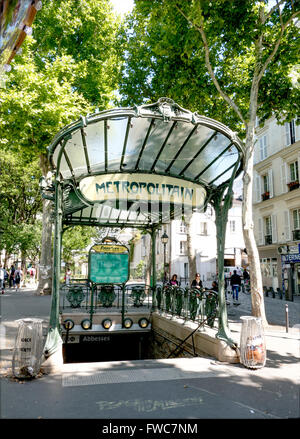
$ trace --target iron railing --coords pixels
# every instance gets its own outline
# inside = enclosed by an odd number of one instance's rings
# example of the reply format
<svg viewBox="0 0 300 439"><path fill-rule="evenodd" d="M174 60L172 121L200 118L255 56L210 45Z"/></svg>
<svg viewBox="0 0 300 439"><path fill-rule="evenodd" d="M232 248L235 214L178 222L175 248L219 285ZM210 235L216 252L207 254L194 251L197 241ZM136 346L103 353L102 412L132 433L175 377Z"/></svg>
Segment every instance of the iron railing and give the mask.
<svg viewBox="0 0 300 439"><path fill-rule="evenodd" d="M212 327L217 316L218 304L218 293L214 291L202 289L202 290L191 288L183 288L175 286L167 286L163 287L157 287L154 292L153 301L153 310L156 310L167 313L173 316L181 317L185 320L191 320L200 324L205 322L208 326Z"/></svg>
<svg viewBox="0 0 300 439"><path fill-rule="evenodd" d="M114 285L110 284L105 285L93 284L87 280L77 279L72 279L69 285L65 283L61 285L60 294L60 309L65 311L80 310L91 313L107 310L118 310L124 313L134 309L147 308L156 311L167 313L173 318L174 316L193 321L199 324L204 323L212 327L217 316L218 304L218 295L215 291L202 289L190 288L183 288L175 286L159 286L153 288L145 284Z"/></svg>
<svg viewBox="0 0 300 439"><path fill-rule="evenodd" d="M148 285L142 284L116 285L109 284L103 285L95 284L85 279L72 279L69 284L63 283L60 289L60 310L71 310L80 309L88 312L92 311L103 310L112 308L116 310L145 307L150 308L152 303L151 289Z"/></svg>

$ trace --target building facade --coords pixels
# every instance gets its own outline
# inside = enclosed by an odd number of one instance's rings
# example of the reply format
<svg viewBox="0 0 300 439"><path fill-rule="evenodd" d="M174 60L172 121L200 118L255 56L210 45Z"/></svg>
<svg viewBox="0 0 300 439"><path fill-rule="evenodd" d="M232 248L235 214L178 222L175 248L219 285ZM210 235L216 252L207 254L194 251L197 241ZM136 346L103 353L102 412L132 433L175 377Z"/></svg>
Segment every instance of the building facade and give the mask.
<svg viewBox="0 0 300 439"><path fill-rule="evenodd" d="M188 248L187 244L188 232L187 226L184 221L174 220L159 231L156 242L156 267L157 273L163 274L163 265L165 260L169 277L176 273L181 286L189 285L193 279L189 279L189 269ZM216 279L217 273L217 259L216 236L215 216L213 208L210 205L205 212L193 214L189 228L193 252L196 258L196 271L200 273L202 280L206 286L211 286L211 282ZM234 199L232 208L229 210L226 236L224 260L224 265L235 267L247 267L247 257L244 251L245 246L243 237L242 224L242 201L239 199ZM150 235L144 235L135 243L133 258L131 266L132 270L136 269L141 262L145 265L150 253ZM165 231L169 238L168 242L166 246L162 245L161 236Z"/></svg>
<svg viewBox="0 0 300 439"><path fill-rule="evenodd" d="M276 121L275 117L271 117L263 126L257 126L256 132L257 138L254 157L253 213L254 229L259 252L264 286L283 289L290 294L300 294L300 253L299 249L300 237L300 193L299 182L300 160L300 126L296 125L296 120L280 126Z"/></svg>

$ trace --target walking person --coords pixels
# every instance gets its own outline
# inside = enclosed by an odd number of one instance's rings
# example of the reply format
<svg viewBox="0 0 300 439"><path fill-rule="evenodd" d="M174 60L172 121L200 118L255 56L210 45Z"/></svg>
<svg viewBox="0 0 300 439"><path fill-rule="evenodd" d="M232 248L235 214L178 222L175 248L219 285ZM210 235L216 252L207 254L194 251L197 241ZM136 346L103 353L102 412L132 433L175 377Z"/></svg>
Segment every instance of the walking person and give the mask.
<svg viewBox="0 0 300 439"><path fill-rule="evenodd" d="M4 294L5 292L4 288L5 284L5 268L2 268L2 266L0 263L0 280L1 294Z"/></svg>
<svg viewBox="0 0 300 439"><path fill-rule="evenodd" d="M15 275L14 280L15 278L16 291L18 291L19 290L21 281L23 276L22 275L22 270L18 268L17 269L16 271L15 269Z"/></svg>
<svg viewBox="0 0 300 439"><path fill-rule="evenodd" d="M233 301L234 302L238 302L238 296L241 284L241 277L238 275L236 269L235 271L234 269L233 274L230 279L230 283L232 287Z"/></svg>
<svg viewBox="0 0 300 439"><path fill-rule="evenodd" d="M67 285L70 284L71 276L72 273L69 267L68 266L65 276L65 281Z"/></svg>
<svg viewBox="0 0 300 439"><path fill-rule="evenodd" d="M14 278L15 268L13 264L10 269L9 276L9 288L11 288L15 286L15 282Z"/></svg>

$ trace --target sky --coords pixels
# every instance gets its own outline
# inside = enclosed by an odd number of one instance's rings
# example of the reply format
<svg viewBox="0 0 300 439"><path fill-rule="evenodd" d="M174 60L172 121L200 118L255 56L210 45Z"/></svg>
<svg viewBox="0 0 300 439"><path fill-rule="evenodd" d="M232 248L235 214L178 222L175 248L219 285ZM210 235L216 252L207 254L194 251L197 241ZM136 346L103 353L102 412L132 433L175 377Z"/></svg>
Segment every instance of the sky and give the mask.
<svg viewBox="0 0 300 439"><path fill-rule="evenodd" d="M116 12L122 15L131 11L134 5L134 0L110 0Z"/></svg>

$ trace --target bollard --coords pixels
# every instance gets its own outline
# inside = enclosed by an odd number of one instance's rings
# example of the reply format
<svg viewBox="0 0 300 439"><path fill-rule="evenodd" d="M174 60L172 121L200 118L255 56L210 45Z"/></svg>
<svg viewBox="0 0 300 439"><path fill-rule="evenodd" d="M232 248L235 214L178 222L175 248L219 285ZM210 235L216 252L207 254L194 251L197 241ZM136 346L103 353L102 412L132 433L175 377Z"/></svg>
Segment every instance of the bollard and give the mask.
<svg viewBox="0 0 300 439"><path fill-rule="evenodd" d="M289 317L288 304L285 305L286 311L285 309L286 313L286 331L288 334L289 330Z"/></svg>

